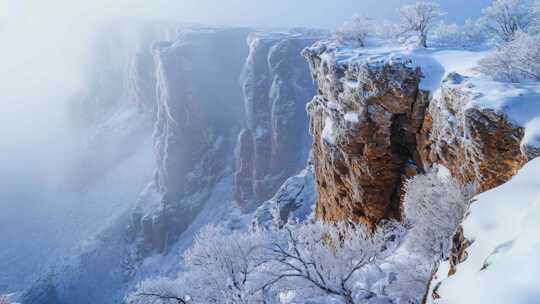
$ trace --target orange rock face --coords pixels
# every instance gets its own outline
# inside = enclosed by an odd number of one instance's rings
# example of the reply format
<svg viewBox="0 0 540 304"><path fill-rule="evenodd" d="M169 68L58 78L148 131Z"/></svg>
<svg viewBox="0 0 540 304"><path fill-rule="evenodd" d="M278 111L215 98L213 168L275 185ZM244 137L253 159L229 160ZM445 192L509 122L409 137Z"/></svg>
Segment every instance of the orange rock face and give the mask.
<svg viewBox="0 0 540 304"><path fill-rule="evenodd" d="M531 158L536 156L522 153L521 144L524 134L523 128L511 123L502 113L497 113L490 109L480 109L468 106L473 96L467 88L467 82L465 78L457 74L450 74L443 82L440 96L432 100L424 122L419 141L421 145L419 149L424 164L440 163L449 169L453 176L464 185L472 184L475 193L483 192L498 186L507 181Z"/></svg>
<svg viewBox="0 0 540 304"><path fill-rule="evenodd" d="M304 51L319 89L318 93L308 106L310 121L310 132L313 137L313 154L318 198L316 212L317 217L325 221L348 220L365 223L371 226L383 219L400 217L401 188L404 180L429 169L435 164L444 165L462 185L472 185L477 193L493 188L510 179L527 161L535 156L534 151L522 152L521 143L524 133L523 128L512 123L502 114L492 110L469 106L474 97L466 78L457 74L451 74L442 82L440 93L433 97L430 93L420 89L422 74L419 68L412 67L407 57L385 56L369 57L356 53L351 56L350 51L341 51L330 44L320 43Z"/></svg>
<svg viewBox="0 0 540 304"><path fill-rule="evenodd" d="M313 137L313 150L318 198L316 211L317 217L327 221L351 220L372 225L385 218L399 218L401 190L402 183L407 175L414 175L416 170L422 167L419 163L421 157L416 151L417 133L421 130L427 105L427 100L418 88L421 77L420 71L408 66L408 62L393 58L383 58L375 61L361 60L341 65L332 60L324 60L328 53L319 49L307 49L304 54L310 61L314 77L319 87L319 93L308 106L308 113L310 117L310 132Z"/></svg>

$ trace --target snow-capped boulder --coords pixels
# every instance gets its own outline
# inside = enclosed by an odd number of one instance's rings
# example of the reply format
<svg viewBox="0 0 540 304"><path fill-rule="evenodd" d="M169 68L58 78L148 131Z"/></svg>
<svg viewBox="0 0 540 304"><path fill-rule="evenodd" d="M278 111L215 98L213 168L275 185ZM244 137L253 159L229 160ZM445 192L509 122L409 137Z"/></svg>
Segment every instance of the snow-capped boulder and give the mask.
<svg viewBox="0 0 540 304"><path fill-rule="evenodd" d="M297 175L286 180L273 197L273 198L265 202L255 211L252 222L254 227L259 227L268 228L275 227L279 228L290 221L295 222L302 222L309 219L313 215L315 206L316 196L313 166L310 164Z"/></svg>
<svg viewBox="0 0 540 304"><path fill-rule="evenodd" d="M245 125L238 138L236 157L236 169L234 193L236 200L245 211L251 210L270 197L286 179L304 167L308 156L310 143L305 106L315 93L315 88L311 79L308 66L300 54L302 49L320 39L321 33L316 32L292 33L264 33L258 32L250 35L248 43L250 51L245 64L242 77L245 111Z"/></svg>

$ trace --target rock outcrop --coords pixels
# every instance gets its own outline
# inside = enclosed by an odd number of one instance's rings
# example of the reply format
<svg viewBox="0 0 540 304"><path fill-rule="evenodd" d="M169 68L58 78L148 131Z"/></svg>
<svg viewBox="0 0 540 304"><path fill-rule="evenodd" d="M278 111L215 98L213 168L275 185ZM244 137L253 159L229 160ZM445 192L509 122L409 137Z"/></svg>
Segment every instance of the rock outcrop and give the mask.
<svg viewBox="0 0 540 304"><path fill-rule="evenodd" d="M509 119L504 112L498 112L493 109L474 106L474 99L481 96L471 79L452 72L442 83L440 90L432 100L421 131L419 149L424 164L440 163L449 169L454 177L464 185L471 184L474 188L474 193L480 193L498 186L509 180L529 160L537 156L534 149L522 149L522 143L524 136L524 128Z"/></svg>
<svg viewBox="0 0 540 304"><path fill-rule="evenodd" d="M313 214L315 206L316 196L313 165L310 164L298 174L286 180L273 197L258 207L253 216L252 223L252 227L269 229L282 227L289 222L302 222L308 220Z"/></svg>
<svg viewBox="0 0 540 304"><path fill-rule="evenodd" d="M305 112L305 105L316 92L311 79L308 67L300 54L303 48L321 38L313 33L271 33L253 33L249 39L250 52L245 65L242 78L245 103L245 125L238 137L236 153L236 167L234 197L244 211L249 211L265 200L270 198L285 179L302 169L305 165L309 151L310 139L307 130L307 116Z"/></svg>
<svg viewBox="0 0 540 304"><path fill-rule="evenodd" d="M318 197L316 213L318 218L328 221L350 220L362 222L371 225L384 218L396 218L400 216L399 204L402 181L408 175L415 174L421 167L419 155L416 150L416 136L421 128L428 103L425 92L418 89L422 74L419 69L408 66L410 62L406 58L387 56L373 58L369 57L341 60L346 55L326 44L319 44L305 50L304 55L310 63L314 78L319 86L319 93L308 106L310 121L310 131L313 137L313 151Z"/></svg>
<svg viewBox="0 0 540 304"><path fill-rule="evenodd" d="M475 103L483 94L471 79L452 72L442 82L436 92L429 92L421 85L424 77L421 65L416 65L409 56L389 53L381 55L363 54L363 50L345 48L330 42L320 42L304 51L319 89L319 93L308 106L313 144L314 162L318 196L316 213L318 218L328 221L349 220L363 222L371 226L384 218L400 218L401 187L404 179L429 169L435 164L444 165L463 186L472 186L475 194L497 187L507 181L529 160L537 156L536 149L523 145L524 127L514 121L503 111Z"/></svg>

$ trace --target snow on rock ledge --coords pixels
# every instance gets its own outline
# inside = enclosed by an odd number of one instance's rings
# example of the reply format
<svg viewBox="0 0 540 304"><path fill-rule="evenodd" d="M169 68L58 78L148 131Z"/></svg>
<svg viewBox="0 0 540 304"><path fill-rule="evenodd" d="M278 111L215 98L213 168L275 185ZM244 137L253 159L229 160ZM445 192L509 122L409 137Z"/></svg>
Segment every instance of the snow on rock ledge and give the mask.
<svg viewBox="0 0 540 304"><path fill-rule="evenodd" d="M525 128L528 123L536 117L540 118L540 95L533 90L521 85L506 84L485 80L481 78L465 76L451 72L442 83L431 102L421 133L421 152L424 163L443 163L462 184L473 184L477 193L491 189L509 180L529 160L539 155L533 139L536 138L533 128Z"/></svg>

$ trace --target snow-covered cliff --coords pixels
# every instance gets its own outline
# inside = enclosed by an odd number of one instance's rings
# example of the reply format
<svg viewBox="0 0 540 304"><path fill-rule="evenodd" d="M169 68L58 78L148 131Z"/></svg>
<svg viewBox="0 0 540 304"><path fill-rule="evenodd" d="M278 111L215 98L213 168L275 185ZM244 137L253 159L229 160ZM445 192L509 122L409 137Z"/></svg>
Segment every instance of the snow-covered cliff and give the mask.
<svg viewBox="0 0 540 304"><path fill-rule="evenodd" d="M324 42L307 49L304 54L310 63L313 75L319 87L319 93L308 106L310 121L310 131L313 137L313 152L318 195L317 210L317 217L327 221L336 221L348 219L373 224L384 218L399 218L399 205L402 180L422 167L416 149L416 134L421 127L428 100L419 88L421 77L420 69L410 66L410 61L407 57L390 54L378 56L368 56Z"/></svg>
<svg viewBox="0 0 540 304"><path fill-rule="evenodd" d="M529 106L536 96L534 88L496 83L483 78L472 70L482 53L398 48L392 47L357 49L330 42L317 43L304 52L319 86L319 93L308 106L311 123L310 130L314 138L314 159L318 193L317 216L328 221L349 219L374 223L384 218L400 218L401 183L407 178L426 171L436 164L445 165L461 184L474 187L477 193L493 188L510 179L525 162L537 155L533 138L535 114L522 115L522 108ZM455 60L461 57L468 58L459 65Z"/></svg>
<svg viewBox="0 0 540 304"><path fill-rule="evenodd" d="M268 241L285 241L283 228L308 227L315 218L326 222L351 221L367 224L372 232L378 223L388 224L388 234L381 239L380 257L368 260L330 293L323 288L317 293L294 293L295 286L285 288L293 301L365 303L421 303L433 278L428 298L438 303L463 301L453 294L465 284L487 286L521 254L528 257L534 245L522 243L535 226L524 216L524 227L493 215L487 200L500 200L488 193L511 195L522 181L533 196L534 160L522 170L527 180L518 177L502 187L480 195L463 227L458 229L470 193L480 193L505 183L540 152L538 84L505 84L487 80L472 69L484 53L385 46L360 48L320 39L326 34L315 31L268 33L242 28L210 28L184 27L177 31L146 29L134 36L125 58L108 58L104 62L119 60L123 63L91 76L91 91L79 106L79 113L91 113L85 120L85 146L82 161L86 166L105 152L109 161L87 169L90 177L75 182L91 190L89 180L116 186L115 178L128 176L132 168L154 162L154 175L135 199L101 211L108 218L79 246L43 272L18 298L22 303L122 303L125 293L149 277L174 277L186 269L182 257L204 225L220 225L219 231L252 237L263 231L276 238ZM506 206L502 197L495 209L520 215L534 209L535 201L526 196L521 199L530 203ZM316 235L312 245L324 251L325 258L339 257L339 250L332 250ZM287 261L290 256L278 260L290 271L303 271ZM536 295L529 285L521 285L527 298ZM350 263L363 248L355 248L346 259ZM343 269L337 268L327 273L334 280ZM389 219L403 220L404 225L385 221ZM282 302L286 302L287 295L278 295ZM227 281L217 286L232 286Z"/></svg>
<svg viewBox="0 0 540 304"><path fill-rule="evenodd" d="M238 79L247 54L246 38L248 33L248 29L202 29L194 30L186 29L174 41L157 43L153 49L155 61L157 84L157 119L154 134L154 146L157 163L155 178L147 190L156 194L151 196L143 192L134 216L132 225L133 233L141 232L147 245L160 252L165 251L187 227L204 205L213 186L231 169L229 165L233 158L233 146L242 116L242 97Z"/></svg>
<svg viewBox="0 0 540 304"><path fill-rule="evenodd" d="M142 28L124 61L125 65L114 84L122 84L123 92L102 100L112 103L110 110L89 121L85 128L90 135L84 150L95 150L99 156L110 144L114 151L129 151L141 144L146 149L154 148L155 174L133 202L112 213L110 219L86 241L66 254L66 258L41 271L37 279L18 298L24 303L120 303L127 290L131 290L138 282L150 276L170 276L181 268L181 255L192 244L194 235L205 225L219 222L243 230L251 224L251 214L243 214L233 197L235 186L235 156L239 164L250 156L235 153L238 135L267 126L269 131L263 145L256 149L258 163L253 165L257 172L266 172L261 178L269 178L265 195L249 198L251 209L270 197L280 184L306 166L309 146L305 105L314 92L308 66L300 55L301 49L315 41L316 34L300 32L271 34L243 28L214 28L182 27L178 30L167 29L163 32ZM314 201L312 170L308 169L290 181L283 191L288 193L299 184L302 195L295 203L288 201L282 206L284 221L288 213L306 217ZM111 164L100 167L103 172L124 158L123 154L115 154ZM256 39L268 45L260 52L254 47ZM90 107L94 100L84 99L80 107ZM272 157L272 162L262 156L268 151ZM260 96L252 95L254 91L263 92ZM271 163L272 172L265 169ZM83 179L79 184L88 186ZM153 138L148 132L153 129Z"/></svg>
<svg viewBox="0 0 540 304"><path fill-rule="evenodd" d="M249 35L249 45L250 51L245 64L242 76L245 112L245 120L244 127L238 137L236 157L235 198L242 208L247 211L256 207L263 201L271 197L284 180L305 166L309 152L310 140L307 130L307 118L304 106L316 92L311 79L308 67L300 54L301 50L322 37L320 33L305 34L301 33L266 33L260 32Z"/></svg>

